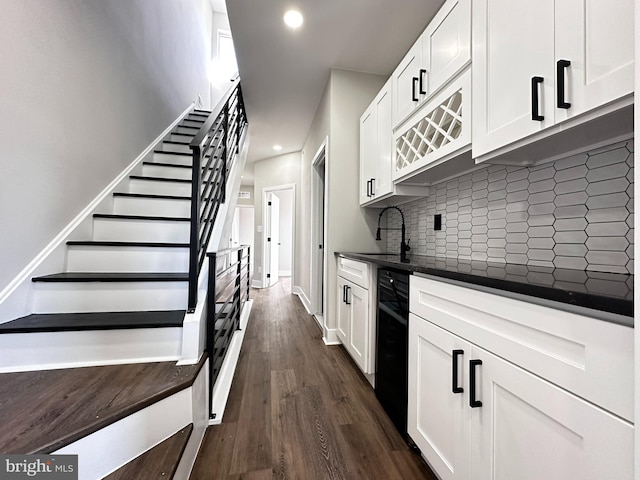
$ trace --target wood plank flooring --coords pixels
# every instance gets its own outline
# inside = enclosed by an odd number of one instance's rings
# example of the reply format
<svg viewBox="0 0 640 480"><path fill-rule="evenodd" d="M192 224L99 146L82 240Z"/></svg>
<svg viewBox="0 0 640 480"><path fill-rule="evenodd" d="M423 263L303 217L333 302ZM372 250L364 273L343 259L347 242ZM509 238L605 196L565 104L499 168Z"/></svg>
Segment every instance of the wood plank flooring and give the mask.
<svg viewBox="0 0 640 480"><path fill-rule="evenodd" d="M262 480L395 479L436 480L420 456L410 451L376 399L374 392L342 346L324 346L320 329L313 318L307 314L298 298L289 293L289 279L283 279L270 289L252 290L253 308L222 424L208 429L191 476L192 480L216 479L225 480Z"/></svg>

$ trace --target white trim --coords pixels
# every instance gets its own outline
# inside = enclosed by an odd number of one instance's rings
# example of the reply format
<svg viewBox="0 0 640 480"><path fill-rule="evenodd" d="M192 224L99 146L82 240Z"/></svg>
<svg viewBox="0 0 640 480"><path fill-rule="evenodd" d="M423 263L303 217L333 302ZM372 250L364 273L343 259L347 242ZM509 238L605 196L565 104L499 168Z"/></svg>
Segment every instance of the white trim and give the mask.
<svg viewBox="0 0 640 480"><path fill-rule="evenodd" d="M289 277L292 275L292 271L290 270L279 270L279 277Z"/></svg>
<svg viewBox="0 0 640 480"><path fill-rule="evenodd" d="M293 286L292 289L292 293L300 298L300 300L308 314L312 315L310 302L307 296L300 286Z"/></svg>
<svg viewBox="0 0 640 480"><path fill-rule="evenodd" d="M323 317L327 319L327 296L326 287L328 286L327 279L328 270L327 245L327 230L328 226L327 217L329 197L328 190L329 166L329 137L326 136L313 157L311 175L312 190L311 199L311 243L310 247L311 257L311 274L310 291L311 297L310 308L313 313L319 313L321 308ZM317 249L318 224L319 218L317 201L318 191L318 182L316 169L321 160L323 160L324 178L324 199L323 238L322 242L323 248L323 277L322 281L325 288L322 289L322 298L318 298L320 289L317 283L317 275L319 267L318 262L318 247Z"/></svg>
<svg viewBox="0 0 640 480"><path fill-rule="evenodd" d="M327 345L341 345L342 343L338 336L338 329L330 329L323 327L324 334L323 337L323 342ZM326 319L325 324L326 326Z"/></svg>
<svg viewBox="0 0 640 480"><path fill-rule="evenodd" d="M54 251L60 247L64 248L67 239L94 211L129 175L153 150L171 131L186 116L193 110L193 102L185 111L138 155L135 160L108 185L38 254L0 293L0 317L10 319L31 313L32 285L31 279L36 271ZM19 293L12 306L8 300L14 293ZM64 252L60 258L64 263ZM22 292L15 292L21 287ZM60 270L64 267L60 265Z"/></svg>
<svg viewBox="0 0 640 480"><path fill-rule="evenodd" d="M257 280L253 279L251 284L252 288L256 288L260 289L264 288L262 283L261 280Z"/></svg>
<svg viewBox="0 0 640 480"><path fill-rule="evenodd" d="M211 399L212 412L217 417L209 420L209 425L217 425L221 423L231 387L232 382L237 365L248 321L252 307L253 300L248 300L242 310L240 321L240 330L235 331L214 387Z"/></svg>

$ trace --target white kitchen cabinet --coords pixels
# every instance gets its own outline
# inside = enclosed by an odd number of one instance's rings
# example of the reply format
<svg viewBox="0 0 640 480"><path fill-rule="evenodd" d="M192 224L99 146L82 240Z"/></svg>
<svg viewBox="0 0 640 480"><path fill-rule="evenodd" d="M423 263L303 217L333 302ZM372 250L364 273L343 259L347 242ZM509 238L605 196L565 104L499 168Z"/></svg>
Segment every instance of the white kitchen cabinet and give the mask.
<svg viewBox="0 0 640 480"><path fill-rule="evenodd" d="M473 156L481 160L491 152L510 145L515 148L521 145L518 141L525 139L530 142L543 138L539 133L559 125L568 120L633 93L633 0L609 2L571 0L562 2L543 0L534 2L506 0L476 0L473 6ZM574 142L565 142L571 148L575 148Z"/></svg>
<svg viewBox="0 0 640 480"><path fill-rule="evenodd" d="M633 331L629 328L571 314L555 315L551 309L412 275L410 286L408 432L434 470L443 480L466 479L568 479L633 479Z"/></svg>
<svg viewBox="0 0 640 480"><path fill-rule="evenodd" d="M338 301L337 310L337 334L342 343L355 362L365 374L371 383L375 369L375 334L376 330L375 307L375 293L370 286L375 284L374 280L375 270L370 264L349 259L338 257L337 297Z"/></svg>
<svg viewBox="0 0 640 480"><path fill-rule="evenodd" d="M392 74L393 106L392 122L394 129L399 125L468 64L471 59L470 39L471 33L471 0L448 0L443 5Z"/></svg>
<svg viewBox="0 0 640 480"><path fill-rule="evenodd" d="M372 103L362 115L360 121L360 204L363 205L371 200L376 178L377 139L376 122L376 104Z"/></svg>

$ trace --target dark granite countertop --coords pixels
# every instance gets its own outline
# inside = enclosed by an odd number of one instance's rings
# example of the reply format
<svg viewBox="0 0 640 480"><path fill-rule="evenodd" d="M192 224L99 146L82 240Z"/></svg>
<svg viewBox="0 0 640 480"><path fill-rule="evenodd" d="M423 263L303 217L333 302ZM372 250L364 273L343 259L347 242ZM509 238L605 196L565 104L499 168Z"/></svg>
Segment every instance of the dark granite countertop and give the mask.
<svg viewBox="0 0 640 480"><path fill-rule="evenodd" d="M551 307L598 318L627 326L633 327L633 275L608 273L478 261L414 255L409 256L410 263L401 263L398 254L375 254L342 252L337 254L348 258L370 262L381 266L402 269L418 274L437 277L456 284L463 283L467 286Z"/></svg>

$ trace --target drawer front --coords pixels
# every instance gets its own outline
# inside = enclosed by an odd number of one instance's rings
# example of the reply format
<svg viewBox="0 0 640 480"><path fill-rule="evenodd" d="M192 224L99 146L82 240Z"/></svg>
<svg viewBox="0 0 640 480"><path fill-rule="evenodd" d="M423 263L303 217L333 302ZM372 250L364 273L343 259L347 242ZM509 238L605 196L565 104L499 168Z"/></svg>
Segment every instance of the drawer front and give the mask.
<svg viewBox="0 0 640 480"><path fill-rule="evenodd" d="M368 290L370 286L370 266L367 262L362 262L342 257L338 257L338 275L353 282L354 283Z"/></svg>
<svg viewBox="0 0 640 480"><path fill-rule="evenodd" d="M633 422L633 361L633 329L595 319L503 297L416 276L410 276L410 311L415 314L535 374L628 420Z"/></svg>

